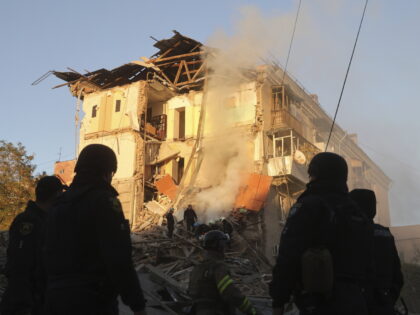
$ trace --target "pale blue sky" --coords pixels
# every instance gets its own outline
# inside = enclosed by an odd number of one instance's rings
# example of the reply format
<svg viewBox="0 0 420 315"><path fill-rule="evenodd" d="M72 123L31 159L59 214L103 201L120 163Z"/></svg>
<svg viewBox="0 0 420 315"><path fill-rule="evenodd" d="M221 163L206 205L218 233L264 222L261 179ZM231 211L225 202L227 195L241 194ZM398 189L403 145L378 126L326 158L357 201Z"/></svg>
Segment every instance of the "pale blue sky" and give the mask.
<svg viewBox="0 0 420 315"><path fill-rule="evenodd" d="M268 18L276 17L292 20L298 1L290 0L264 1L192 1L188 0L170 1L87 1L27 0L17 1L5 0L0 2L0 40L1 98L0 138L13 142L22 142L30 153L34 153L37 170L50 172L62 146L62 159L72 158L74 153L74 109L76 101L65 88L51 90L51 87L63 82L51 76L36 87L29 84L48 70L65 70L67 66L80 71L102 68L112 68L155 52L150 36L160 39L170 37L174 29L188 36L204 42L217 30L232 32L242 6L251 5L260 9L262 15ZM349 133L358 133L360 144L394 181L391 193L393 223L398 224L420 223L420 146L419 101L416 93L420 84L420 42L417 37L420 30L420 0L371 0L337 121ZM310 92L318 94L321 104L331 115L334 111L363 6L364 0L302 0L302 9L290 62L289 69ZM291 26L284 29L278 29L279 42L287 43ZM287 51L283 49L275 52L283 64Z"/></svg>

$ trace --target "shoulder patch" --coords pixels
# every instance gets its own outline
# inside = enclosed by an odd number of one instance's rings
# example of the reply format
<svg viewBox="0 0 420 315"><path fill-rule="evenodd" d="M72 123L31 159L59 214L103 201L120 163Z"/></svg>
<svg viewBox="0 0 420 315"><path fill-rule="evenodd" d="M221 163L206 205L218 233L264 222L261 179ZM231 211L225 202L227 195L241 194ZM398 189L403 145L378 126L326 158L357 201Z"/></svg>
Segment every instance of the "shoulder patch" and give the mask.
<svg viewBox="0 0 420 315"><path fill-rule="evenodd" d="M19 230L20 234L24 236L31 234L33 230L34 226L34 224L30 222L22 222L21 224L20 222Z"/></svg>
<svg viewBox="0 0 420 315"><path fill-rule="evenodd" d="M110 201L112 205L113 210L117 212L122 212L122 206L118 198L114 197L110 197Z"/></svg>
<svg viewBox="0 0 420 315"><path fill-rule="evenodd" d="M290 217L294 216L301 207L302 205L302 203L295 203L290 210L289 213L288 217L290 218Z"/></svg>

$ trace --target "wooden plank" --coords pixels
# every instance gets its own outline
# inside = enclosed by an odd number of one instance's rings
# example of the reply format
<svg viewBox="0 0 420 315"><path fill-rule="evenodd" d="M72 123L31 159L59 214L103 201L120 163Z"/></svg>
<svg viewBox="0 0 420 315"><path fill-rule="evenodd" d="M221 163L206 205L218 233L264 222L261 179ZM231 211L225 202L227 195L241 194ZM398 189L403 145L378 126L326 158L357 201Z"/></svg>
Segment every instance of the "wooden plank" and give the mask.
<svg viewBox="0 0 420 315"><path fill-rule="evenodd" d="M188 293L186 291L176 280L169 276L164 274L160 269L149 264L148 263L145 267L149 272L159 280L163 282L170 287L180 293L184 294Z"/></svg>
<svg viewBox="0 0 420 315"><path fill-rule="evenodd" d="M184 66L186 70L186 72L185 72L187 75L189 81L191 81L191 76L189 71L188 66L185 62L185 60L181 60L183 61L181 62Z"/></svg>
<svg viewBox="0 0 420 315"><path fill-rule="evenodd" d="M183 65L182 60L179 64L177 72L175 79L173 83L176 85L179 79L182 69Z"/></svg>
<svg viewBox="0 0 420 315"><path fill-rule="evenodd" d="M204 61L192 78L191 81L194 81L199 74L204 69L205 65Z"/></svg>
<svg viewBox="0 0 420 315"><path fill-rule="evenodd" d="M181 41L179 41L176 43L170 48L163 53L163 54L156 58L156 60L159 60L163 58L168 54L175 48L180 45Z"/></svg>
<svg viewBox="0 0 420 315"><path fill-rule="evenodd" d="M173 68L178 67L178 60L176 60L174 61L161 64L159 64L159 68L163 69L162 68L164 67L169 68ZM203 60L199 59L200 60L194 60L188 61L184 59L185 62L189 65L199 64L203 63Z"/></svg>
<svg viewBox="0 0 420 315"><path fill-rule="evenodd" d="M146 63L156 63L164 61L173 60L187 57L194 56L198 56L202 54L204 54L204 52L200 51L201 52L196 52L184 54L173 56L157 60L157 58L153 59L151 59Z"/></svg>

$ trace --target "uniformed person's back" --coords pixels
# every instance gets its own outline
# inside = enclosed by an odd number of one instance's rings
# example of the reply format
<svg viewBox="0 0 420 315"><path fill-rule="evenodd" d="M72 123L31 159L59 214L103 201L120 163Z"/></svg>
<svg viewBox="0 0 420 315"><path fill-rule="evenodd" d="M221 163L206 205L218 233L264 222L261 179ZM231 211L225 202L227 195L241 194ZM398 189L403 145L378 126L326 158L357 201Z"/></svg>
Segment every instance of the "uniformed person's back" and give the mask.
<svg viewBox="0 0 420 315"><path fill-rule="evenodd" d="M376 214L376 198L375 194L372 190L362 189L355 189L350 194L351 197L367 215L373 225L374 235L374 254L373 258L374 268L374 272L369 282L368 288L369 306L372 315L391 315L395 314L394 310L394 306L400 294L403 284L403 275L401 271L401 266L400 261L396 247L394 238L389 229L379 224L374 224L373 220Z"/></svg>
<svg viewBox="0 0 420 315"><path fill-rule="evenodd" d="M130 228L124 217L120 203L117 198L118 194L111 185L111 179L117 168L116 157L112 150L102 145L91 145L82 150L75 168L76 175L70 188L61 198L49 216L47 225L46 262L48 277L47 304L47 314L118 314L117 296L121 296L122 301L127 305L137 314L142 313L145 307L145 302L137 275L132 264L131 253Z"/></svg>
<svg viewBox="0 0 420 315"><path fill-rule="evenodd" d="M247 297L241 294L234 284L224 260L224 249L229 237L221 231L215 230L207 233L204 237L203 245L206 250L204 262L194 267L190 276L189 288L188 290L194 302L194 314L199 315L226 315L235 314L235 308L246 314L256 314L257 312Z"/></svg>
<svg viewBox="0 0 420 315"><path fill-rule="evenodd" d="M364 283L369 272L372 241L372 231L365 215L349 197L347 185L347 165L344 159L337 154L326 152L315 156L310 163L308 171L310 178L307 188L291 209L280 239L279 254L273 272L273 279L270 285L270 294L273 299L273 314L283 314L285 305L290 301L292 296L299 309L301 314L332 315L367 315L367 305L362 292Z"/></svg>
<svg viewBox="0 0 420 315"><path fill-rule="evenodd" d="M13 221L9 230L9 244L7 252L7 261L5 272L8 278L8 285L2 299L0 309L0 313L5 315L10 314L41 314L43 306L46 281L42 256L42 248L44 244L45 228L47 213L64 187L61 183L59 179L54 176L47 176L40 179L35 189L36 201L29 201L24 212L20 213Z"/></svg>

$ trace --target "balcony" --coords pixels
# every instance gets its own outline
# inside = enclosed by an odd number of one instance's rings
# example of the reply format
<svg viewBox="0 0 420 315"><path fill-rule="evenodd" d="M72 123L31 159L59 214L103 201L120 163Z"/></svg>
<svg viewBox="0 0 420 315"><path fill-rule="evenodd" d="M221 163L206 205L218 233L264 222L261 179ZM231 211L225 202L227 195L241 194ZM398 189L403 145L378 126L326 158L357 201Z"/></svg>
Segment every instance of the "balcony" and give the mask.
<svg viewBox="0 0 420 315"><path fill-rule="evenodd" d="M308 140L312 139L312 135L311 131L309 127L307 127L305 123L300 121L295 117L288 112L290 111L283 109L279 110L274 110L270 113L272 113L272 129L294 129L298 133Z"/></svg>
<svg viewBox="0 0 420 315"><path fill-rule="evenodd" d="M295 161L294 157L290 155L291 156L286 156L270 158L268 162L268 175L273 177L282 176L291 176L303 183L308 182L307 167L305 164L301 164Z"/></svg>

